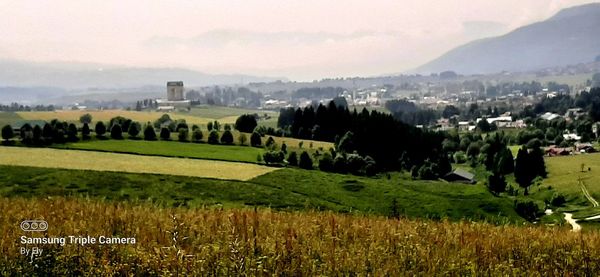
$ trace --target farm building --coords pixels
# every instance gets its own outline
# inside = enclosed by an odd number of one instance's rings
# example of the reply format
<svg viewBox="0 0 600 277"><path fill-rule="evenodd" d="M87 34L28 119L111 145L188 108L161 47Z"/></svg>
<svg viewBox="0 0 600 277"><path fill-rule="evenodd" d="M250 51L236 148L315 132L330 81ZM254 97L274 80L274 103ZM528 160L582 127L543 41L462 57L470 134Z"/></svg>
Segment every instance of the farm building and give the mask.
<svg viewBox="0 0 600 277"><path fill-rule="evenodd" d="M449 182L458 182L463 183L474 184L477 182L476 181L473 174L467 171L460 169L455 169L455 170L447 174L443 177L443 179Z"/></svg>

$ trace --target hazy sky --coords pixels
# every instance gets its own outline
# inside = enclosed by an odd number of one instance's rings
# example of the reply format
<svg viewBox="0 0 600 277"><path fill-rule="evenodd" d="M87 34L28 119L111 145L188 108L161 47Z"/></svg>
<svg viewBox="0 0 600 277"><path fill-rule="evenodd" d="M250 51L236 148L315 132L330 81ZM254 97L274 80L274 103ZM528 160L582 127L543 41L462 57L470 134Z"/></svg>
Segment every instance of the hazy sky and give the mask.
<svg viewBox="0 0 600 277"><path fill-rule="evenodd" d="M517 27L548 18L563 8L596 1L580 0L420 0L317 1L251 0L228 1L224 0L187 1L181 0L157 1L102 0L98 1L61 0L57 1L0 0L0 58L5 58L35 61L72 61L139 66L173 66L190 68L209 73L243 73L257 75L285 76L295 80L306 80L343 76L367 76L402 72L426 62L461 44L477 38L505 33Z"/></svg>

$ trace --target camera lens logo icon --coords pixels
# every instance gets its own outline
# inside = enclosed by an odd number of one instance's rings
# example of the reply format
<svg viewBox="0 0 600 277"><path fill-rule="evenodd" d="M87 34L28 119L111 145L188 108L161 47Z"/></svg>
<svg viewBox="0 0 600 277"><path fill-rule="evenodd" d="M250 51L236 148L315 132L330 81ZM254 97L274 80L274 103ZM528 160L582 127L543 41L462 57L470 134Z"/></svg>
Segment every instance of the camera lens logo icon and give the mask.
<svg viewBox="0 0 600 277"><path fill-rule="evenodd" d="M42 220L26 220L21 222L20 226L23 231L46 231L48 228L48 224L46 221Z"/></svg>

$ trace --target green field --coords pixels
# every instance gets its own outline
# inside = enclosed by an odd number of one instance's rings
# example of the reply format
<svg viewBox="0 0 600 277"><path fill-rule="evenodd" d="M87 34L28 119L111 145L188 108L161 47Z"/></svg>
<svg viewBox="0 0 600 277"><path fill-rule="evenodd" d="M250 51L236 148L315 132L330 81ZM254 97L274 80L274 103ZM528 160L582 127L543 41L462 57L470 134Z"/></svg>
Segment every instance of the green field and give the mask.
<svg viewBox="0 0 600 277"><path fill-rule="evenodd" d="M205 143L186 143L175 141L155 141L133 140L92 140L90 141L83 141L75 143L69 143L62 145L56 144L52 147L69 149L88 150L149 155L172 157L181 157L202 159L256 163L257 161L257 155L262 155L264 149L246 146L235 146L213 145Z"/></svg>
<svg viewBox="0 0 600 277"><path fill-rule="evenodd" d="M9 124L14 124L14 123L22 120L22 119L18 114L11 112L0 112L0 126L3 126Z"/></svg>
<svg viewBox="0 0 600 277"><path fill-rule="evenodd" d="M246 180L276 170L276 168L247 163L177 158L110 153L91 151L67 150L43 148L8 147L1 146L0 151L0 164L37 167L102 171L158 174L162 174L223 179Z"/></svg>
<svg viewBox="0 0 600 277"><path fill-rule="evenodd" d="M369 178L295 169L280 169L247 181L222 180L180 176L58 169L8 166L0 166L0 196L71 196L94 197L111 200L148 201L170 206L184 205L194 207L208 205L235 207L250 205L282 209L305 210L330 210L340 212L353 212L386 215L391 215L393 199L397 200L397 209L400 215L411 217L487 220L491 222L520 222L521 220L512 209L512 202L507 199L494 197L481 185L450 184L436 181L413 181L399 174L389 178Z"/></svg>
<svg viewBox="0 0 600 277"><path fill-rule="evenodd" d="M543 183L551 186L557 190L569 194L582 194L578 182L579 177L583 181L591 195L595 198L600 199L600 154L596 153L597 154L586 154L566 156L549 157L545 159L547 171L549 172L548 177ZM581 165L584 164L584 171L581 171Z"/></svg>

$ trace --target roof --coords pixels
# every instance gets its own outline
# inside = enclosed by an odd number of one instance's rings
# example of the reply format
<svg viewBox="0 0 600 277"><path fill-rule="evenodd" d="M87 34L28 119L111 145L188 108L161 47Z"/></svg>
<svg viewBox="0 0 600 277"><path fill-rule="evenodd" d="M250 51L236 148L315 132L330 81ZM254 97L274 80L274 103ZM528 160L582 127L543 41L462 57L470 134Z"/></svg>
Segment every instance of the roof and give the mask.
<svg viewBox="0 0 600 277"><path fill-rule="evenodd" d="M474 174L462 169L455 169L455 170L445 175L443 179L444 179L449 182L460 182L474 184L477 182L474 178Z"/></svg>
<svg viewBox="0 0 600 277"><path fill-rule="evenodd" d="M167 81L167 86L183 86L183 81L169 81L168 83Z"/></svg>

